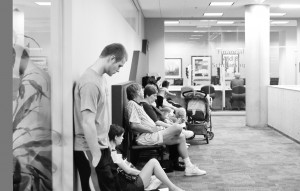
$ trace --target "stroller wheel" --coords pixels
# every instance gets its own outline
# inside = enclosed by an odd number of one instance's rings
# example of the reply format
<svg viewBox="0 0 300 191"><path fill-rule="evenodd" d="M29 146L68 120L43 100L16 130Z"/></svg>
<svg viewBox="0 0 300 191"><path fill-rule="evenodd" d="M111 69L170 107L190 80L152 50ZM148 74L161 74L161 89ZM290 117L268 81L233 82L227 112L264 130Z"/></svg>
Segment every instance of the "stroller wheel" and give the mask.
<svg viewBox="0 0 300 191"><path fill-rule="evenodd" d="M214 133L212 132L206 132L209 134L207 135L210 141L211 140L214 138Z"/></svg>

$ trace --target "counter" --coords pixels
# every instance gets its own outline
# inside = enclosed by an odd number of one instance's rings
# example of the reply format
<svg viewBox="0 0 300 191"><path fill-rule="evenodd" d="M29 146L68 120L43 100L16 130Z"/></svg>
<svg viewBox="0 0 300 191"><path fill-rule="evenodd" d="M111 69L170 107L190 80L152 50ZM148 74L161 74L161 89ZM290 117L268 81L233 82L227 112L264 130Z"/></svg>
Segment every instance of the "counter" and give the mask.
<svg viewBox="0 0 300 191"><path fill-rule="evenodd" d="M268 125L276 129L290 137L300 142L300 86L295 86L291 85L287 86L280 85L278 86L269 86L268 89Z"/></svg>

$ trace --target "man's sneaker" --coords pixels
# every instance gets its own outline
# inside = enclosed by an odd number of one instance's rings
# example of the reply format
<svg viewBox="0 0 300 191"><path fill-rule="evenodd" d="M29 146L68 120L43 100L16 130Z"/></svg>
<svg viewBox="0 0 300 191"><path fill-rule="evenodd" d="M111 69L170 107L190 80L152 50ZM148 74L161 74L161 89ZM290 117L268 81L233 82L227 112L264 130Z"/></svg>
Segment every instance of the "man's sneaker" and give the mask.
<svg viewBox="0 0 300 191"><path fill-rule="evenodd" d="M185 176L198 176L205 175L206 173L206 171L202 170L200 170L196 165L192 165L194 166L186 167L185 172Z"/></svg>

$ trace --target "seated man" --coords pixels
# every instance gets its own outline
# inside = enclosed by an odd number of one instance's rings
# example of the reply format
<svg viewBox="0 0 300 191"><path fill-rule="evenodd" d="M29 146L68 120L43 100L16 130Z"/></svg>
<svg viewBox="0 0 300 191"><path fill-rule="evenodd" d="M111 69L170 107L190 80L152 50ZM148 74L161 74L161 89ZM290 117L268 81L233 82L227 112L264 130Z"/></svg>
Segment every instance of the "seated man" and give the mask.
<svg viewBox="0 0 300 191"><path fill-rule="evenodd" d="M235 73L235 79L231 80L230 86L232 90L233 87L240 86L244 86L244 80L242 79L240 79L240 73Z"/></svg>
<svg viewBox="0 0 300 191"><path fill-rule="evenodd" d="M156 126L155 122L147 115L140 103L144 98L143 91L141 87L138 83L133 83L127 87L126 91L128 100L129 100L127 107L127 111L130 126L135 133L136 131L137 137L136 142L140 145L154 145L158 144L167 145L177 145L178 151L180 156L182 157L185 164L185 175L187 176L202 175L206 174L206 171L200 170L198 167L191 163L186 146L186 142L185 137L182 133L182 128L179 124L175 124L170 128L163 128L159 126Z"/></svg>

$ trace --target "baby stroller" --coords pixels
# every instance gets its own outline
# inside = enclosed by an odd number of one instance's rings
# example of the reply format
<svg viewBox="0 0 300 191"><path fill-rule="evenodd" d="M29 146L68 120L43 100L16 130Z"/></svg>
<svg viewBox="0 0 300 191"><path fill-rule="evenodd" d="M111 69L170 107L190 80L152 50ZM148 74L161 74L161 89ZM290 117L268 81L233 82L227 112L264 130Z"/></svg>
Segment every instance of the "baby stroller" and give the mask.
<svg viewBox="0 0 300 191"><path fill-rule="evenodd" d="M213 131L212 133L211 112L210 103L211 99L207 97L209 96L203 91L198 91L191 90L183 92L182 91L182 96L184 97L187 116L187 129L192 131L197 135L204 135L204 136L206 140L207 144L209 144L209 140L213 139L214 135Z"/></svg>

